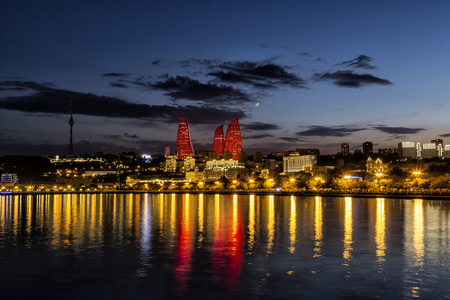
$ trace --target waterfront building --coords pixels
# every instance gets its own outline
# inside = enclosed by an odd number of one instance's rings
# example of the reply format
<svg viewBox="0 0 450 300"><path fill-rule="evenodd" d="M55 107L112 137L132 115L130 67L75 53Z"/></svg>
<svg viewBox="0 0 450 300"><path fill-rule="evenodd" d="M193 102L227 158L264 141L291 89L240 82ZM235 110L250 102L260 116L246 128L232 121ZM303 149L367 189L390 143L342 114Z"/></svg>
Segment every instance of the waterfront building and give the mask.
<svg viewBox="0 0 450 300"><path fill-rule="evenodd" d="M226 137L225 142L225 152L229 152L232 154L232 158L234 159L238 159L238 155L242 150L241 132L240 130L239 123L238 119L234 119L229 125L227 129Z"/></svg>
<svg viewBox="0 0 450 300"><path fill-rule="evenodd" d="M206 167L210 167L208 168L215 167L227 167L234 166L238 165L238 160L230 159L223 159L219 160L216 160L206 161Z"/></svg>
<svg viewBox="0 0 450 300"><path fill-rule="evenodd" d="M215 131L213 143L213 151L217 153L217 155L221 156L223 154L225 147L225 142L223 125L221 125L217 127Z"/></svg>
<svg viewBox="0 0 450 300"><path fill-rule="evenodd" d="M175 157L173 156L168 156L167 158L166 156L165 171L168 172L176 172L177 166L177 161Z"/></svg>
<svg viewBox="0 0 450 300"><path fill-rule="evenodd" d="M287 173L291 173L304 171L308 168L309 171L311 169L307 167L311 167L317 163L317 157L314 155L293 155L289 156L283 157L283 172Z"/></svg>
<svg viewBox="0 0 450 300"><path fill-rule="evenodd" d="M204 179L207 181L218 180L224 177L229 179L233 179L242 178L246 175L246 170L245 166L235 165L233 166L224 166L206 167L204 170Z"/></svg>
<svg viewBox="0 0 450 300"><path fill-rule="evenodd" d="M18 181L18 177L17 174L13 173L3 173L1 176L1 180L0 182L2 186L11 186L15 185Z"/></svg>
<svg viewBox="0 0 450 300"><path fill-rule="evenodd" d="M191 156L187 157L186 157L184 161L184 169L185 171L189 171L195 169L195 159Z"/></svg>
<svg viewBox="0 0 450 300"><path fill-rule="evenodd" d="M166 146L165 151L165 157L166 157L170 156L170 146Z"/></svg>
<svg viewBox="0 0 450 300"><path fill-rule="evenodd" d="M186 180L189 182L196 182L203 181L204 179L204 172L197 169L196 169L192 171L188 171L184 174L186 175Z"/></svg>
<svg viewBox="0 0 450 300"><path fill-rule="evenodd" d="M194 151L191 139L189 125L188 121L183 116L179 116L179 125L177 133L177 153L178 159L182 159L183 161L186 157L190 156L194 156Z"/></svg>

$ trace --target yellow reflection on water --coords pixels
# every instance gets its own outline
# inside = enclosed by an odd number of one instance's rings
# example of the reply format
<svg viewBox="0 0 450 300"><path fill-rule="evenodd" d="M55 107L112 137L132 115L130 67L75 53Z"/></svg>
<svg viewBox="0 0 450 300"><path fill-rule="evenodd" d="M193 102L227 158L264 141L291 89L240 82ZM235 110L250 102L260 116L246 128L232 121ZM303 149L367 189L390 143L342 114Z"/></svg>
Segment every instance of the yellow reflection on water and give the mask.
<svg viewBox="0 0 450 300"><path fill-rule="evenodd" d="M352 198L350 197L346 197L345 200L345 205L344 226L344 247L343 258L347 261L351 259L352 258L352 254L353 248L352 249L353 239L353 215ZM345 266L347 263L346 261Z"/></svg>
<svg viewBox="0 0 450 300"><path fill-rule="evenodd" d="M316 195L315 200L315 205L314 224L315 232L314 253L314 257L321 257L322 255L323 239L323 214L322 201L322 197Z"/></svg>
<svg viewBox="0 0 450 300"><path fill-rule="evenodd" d="M255 241L255 195L250 195L249 202L249 214L248 231L249 235L248 244L248 249L250 255L253 250L253 249Z"/></svg>
<svg viewBox="0 0 450 300"><path fill-rule="evenodd" d="M375 223L375 241L377 249L376 251L377 261L380 264L385 261L385 256L386 246L385 242L386 232L386 226L385 203L385 198L377 198L376 220Z"/></svg>
<svg viewBox="0 0 450 300"><path fill-rule="evenodd" d="M295 253L295 248L297 229L297 219L296 204L296 200L294 196L291 196L290 201L290 220L289 224L290 240L290 245L289 249L290 253Z"/></svg>
<svg viewBox="0 0 450 300"><path fill-rule="evenodd" d="M414 199L414 207L413 230L413 243L415 262L415 267L419 267L423 266L424 250L424 226L423 203L423 199Z"/></svg>
<svg viewBox="0 0 450 300"><path fill-rule="evenodd" d="M274 196L270 195L268 200L267 203L268 220L267 225L268 233L268 237L267 254L271 254L273 251L274 242L275 236L275 213Z"/></svg>
<svg viewBox="0 0 450 300"><path fill-rule="evenodd" d="M198 231L199 233L198 238L198 248L201 248L201 244L204 238L204 205L203 194L199 194L198 196L199 198L198 203Z"/></svg>

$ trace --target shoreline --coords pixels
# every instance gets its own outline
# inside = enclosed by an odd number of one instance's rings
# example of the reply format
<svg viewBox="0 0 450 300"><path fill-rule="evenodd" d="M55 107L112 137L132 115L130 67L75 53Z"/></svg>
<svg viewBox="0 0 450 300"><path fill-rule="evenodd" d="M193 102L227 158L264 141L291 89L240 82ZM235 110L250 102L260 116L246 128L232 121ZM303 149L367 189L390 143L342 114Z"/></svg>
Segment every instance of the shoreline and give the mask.
<svg viewBox="0 0 450 300"><path fill-rule="evenodd" d="M74 194L212 194L235 195L263 195L286 196L301 196L312 197L316 196L327 197L344 197L367 198L380 198L403 199L413 199L420 198L426 200L450 200L450 193L429 193L425 194L421 193L355 193L333 192L294 192L282 191L278 192L274 191L244 191L240 190L236 191L221 190L215 191L209 191L196 190L184 191L180 190L166 191L123 190L118 190L114 191L31 191L9 192L2 192L0 195L36 195L40 194L45 195Z"/></svg>

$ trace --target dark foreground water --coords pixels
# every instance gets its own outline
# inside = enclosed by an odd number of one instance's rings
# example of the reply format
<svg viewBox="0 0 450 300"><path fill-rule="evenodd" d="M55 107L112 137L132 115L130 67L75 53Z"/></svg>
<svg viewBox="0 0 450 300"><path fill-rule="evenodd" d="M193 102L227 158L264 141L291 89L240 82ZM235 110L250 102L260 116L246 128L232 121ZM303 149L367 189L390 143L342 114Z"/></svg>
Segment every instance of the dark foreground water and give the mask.
<svg viewBox="0 0 450 300"><path fill-rule="evenodd" d="M0 299L211 299L215 298L260 299L450 299L450 201L405 200L376 198L286 197L276 196L125 194L99 194L68 195L4 195L0 197Z"/></svg>

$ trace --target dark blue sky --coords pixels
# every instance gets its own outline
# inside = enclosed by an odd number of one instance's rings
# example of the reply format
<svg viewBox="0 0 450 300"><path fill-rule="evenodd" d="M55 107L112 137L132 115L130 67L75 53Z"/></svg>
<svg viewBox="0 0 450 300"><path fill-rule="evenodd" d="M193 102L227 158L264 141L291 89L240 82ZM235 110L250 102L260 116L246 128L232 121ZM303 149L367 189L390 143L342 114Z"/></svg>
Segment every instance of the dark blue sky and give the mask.
<svg viewBox="0 0 450 300"><path fill-rule="evenodd" d="M68 152L70 100L74 111L74 151L78 153L134 151L138 153L163 153L165 145L175 145L178 114L184 115L190 123L195 150L210 150L215 128L236 118L240 119L244 151L282 151L310 147L318 148L325 154L337 152L342 142L349 142L351 151L360 149L363 142L372 141L376 148L396 147L399 141L427 142L440 137L450 145L450 58L449 19L450 1L287 1L277 4L272 1L1 1L0 6L0 117L2 125L0 154L64 154Z"/></svg>

